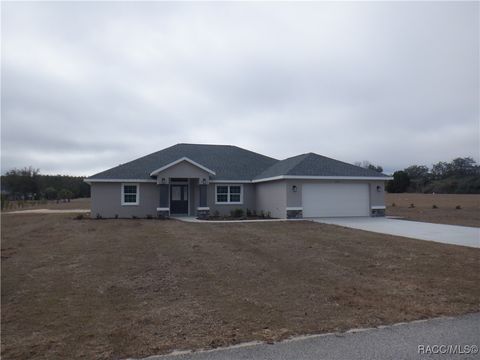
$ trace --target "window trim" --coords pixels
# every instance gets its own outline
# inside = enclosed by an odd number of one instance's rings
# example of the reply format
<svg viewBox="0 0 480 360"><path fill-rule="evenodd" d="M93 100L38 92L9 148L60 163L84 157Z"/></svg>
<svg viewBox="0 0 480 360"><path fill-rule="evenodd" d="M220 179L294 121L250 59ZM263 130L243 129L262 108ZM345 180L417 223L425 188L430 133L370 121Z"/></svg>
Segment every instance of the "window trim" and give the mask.
<svg viewBox="0 0 480 360"><path fill-rule="evenodd" d="M243 184L237 184L239 183L231 184L225 184L221 183L223 184L215 184L215 204L222 205L235 205L233 204L242 205L243 203L243 196L244 192L243 188ZM238 202L234 202L230 201L230 187L232 186L239 186L240 188L240 201ZM227 193L227 201L225 202L219 202L218 199L218 190L217 190L219 186L222 187L226 186L228 189L226 195Z"/></svg>
<svg viewBox="0 0 480 360"><path fill-rule="evenodd" d="M140 202L140 187L138 183L122 183L121 186L121 205L124 206L138 206ZM135 186L136 188L136 202L127 202L123 201L125 200L124 194L125 196L124 189L125 186Z"/></svg>

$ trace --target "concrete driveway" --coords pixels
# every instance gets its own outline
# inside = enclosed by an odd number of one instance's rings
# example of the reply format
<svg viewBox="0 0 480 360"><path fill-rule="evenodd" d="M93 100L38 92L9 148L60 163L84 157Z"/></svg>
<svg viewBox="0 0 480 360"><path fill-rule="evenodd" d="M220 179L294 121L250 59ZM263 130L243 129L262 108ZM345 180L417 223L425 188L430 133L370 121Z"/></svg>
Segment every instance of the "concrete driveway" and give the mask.
<svg viewBox="0 0 480 360"><path fill-rule="evenodd" d="M357 229L417 239L478 248L480 247L480 228L428 223L386 218L381 217L377 218L363 217L353 217L351 218L319 218L310 220L321 223L332 224Z"/></svg>
<svg viewBox="0 0 480 360"><path fill-rule="evenodd" d="M463 359L479 359L478 346L479 346L480 314L476 313L454 318L440 318L369 329L352 330L345 333L326 334L301 337L273 344L247 344L218 350L150 357L143 360L254 360L343 360L347 359L354 360L420 360L433 359L444 360ZM452 350L446 349L447 345L452 345ZM447 354L438 352L448 350ZM438 348L442 344L446 348Z"/></svg>

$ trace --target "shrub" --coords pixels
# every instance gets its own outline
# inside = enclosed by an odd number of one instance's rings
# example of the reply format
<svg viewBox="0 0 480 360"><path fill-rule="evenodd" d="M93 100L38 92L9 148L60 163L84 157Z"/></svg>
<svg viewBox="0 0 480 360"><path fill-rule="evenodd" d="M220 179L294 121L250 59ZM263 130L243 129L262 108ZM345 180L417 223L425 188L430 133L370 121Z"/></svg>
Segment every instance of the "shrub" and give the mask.
<svg viewBox="0 0 480 360"><path fill-rule="evenodd" d="M261 218L265 218L265 214L263 210L261 210L259 215Z"/></svg>
<svg viewBox="0 0 480 360"><path fill-rule="evenodd" d="M239 218L243 217L244 211L243 209L239 208L232 210L230 212L231 217L235 218Z"/></svg>
<svg viewBox="0 0 480 360"><path fill-rule="evenodd" d="M96 215L96 219L98 220L102 219L102 217L98 212Z"/></svg>
<svg viewBox="0 0 480 360"><path fill-rule="evenodd" d="M247 208L246 212L246 216L249 217L253 214L251 212L250 209Z"/></svg>
<svg viewBox="0 0 480 360"><path fill-rule="evenodd" d="M395 207L397 205L393 202L391 205L391 207Z"/></svg>
<svg viewBox="0 0 480 360"><path fill-rule="evenodd" d="M145 217L150 220L153 219L153 216L149 214Z"/></svg>
<svg viewBox="0 0 480 360"><path fill-rule="evenodd" d="M266 218L270 219L271 218L271 214L269 210L266 215Z"/></svg>
<svg viewBox="0 0 480 360"><path fill-rule="evenodd" d="M432 209L438 209L437 205L433 204L435 205L432 205Z"/></svg>
<svg viewBox="0 0 480 360"><path fill-rule="evenodd" d="M257 215L256 210L253 210L252 214L255 218Z"/></svg>
<svg viewBox="0 0 480 360"><path fill-rule="evenodd" d="M133 220L138 219L138 217L134 215L132 215L132 219L135 219Z"/></svg>
<svg viewBox="0 0 480 360"><path fill-rule="evenodd" d="M220 215L219 211L217 210L215 210L213 214L214 217L219 217Z"/></svg>
<svg viewBox="0 0 480 360"><path fill-rule="evenodd" d="M460 204L459 206L458 204L455 208L455 209L460 210L461 208Z"/></svg>
<svg viewBox="0 0 480 360"><path fill-rule="evenodd" d="M82 214L77 214L74 218L74 220L82 220L84 219L84 215Z"/></svg>
<svg viewBox="0 0 480 360"><path fill-rule="evenodd" d="M415 206L412 202L409 207L410 208L415 208Z"/></svg>
<svg viewBox="0 0 480 360"><path fill-rule="evenodd" d="M117 215L116 213L114 216L115 219L118 219L119 217L118 213Z"/></svg>

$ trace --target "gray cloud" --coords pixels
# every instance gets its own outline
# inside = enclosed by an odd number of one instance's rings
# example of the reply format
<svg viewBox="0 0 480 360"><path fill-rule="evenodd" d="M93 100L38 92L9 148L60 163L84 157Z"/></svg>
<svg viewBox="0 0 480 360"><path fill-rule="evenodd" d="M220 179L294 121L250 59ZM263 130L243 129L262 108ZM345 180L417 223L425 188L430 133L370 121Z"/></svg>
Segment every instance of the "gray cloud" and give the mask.
<svg viewBox="0 0 480 360"><path fill-rule="evenodd" d="M48 173L90 174L179 142L218 143L233 144L279 158L312 151L346 161L369 160L391 170L414 164L429 164L459 156L472 156L478 160L479 142L479 3L406 2L343 3L162 3L158 2L48 3L2 3L2 171L14 167L33 165Z"/></svg>

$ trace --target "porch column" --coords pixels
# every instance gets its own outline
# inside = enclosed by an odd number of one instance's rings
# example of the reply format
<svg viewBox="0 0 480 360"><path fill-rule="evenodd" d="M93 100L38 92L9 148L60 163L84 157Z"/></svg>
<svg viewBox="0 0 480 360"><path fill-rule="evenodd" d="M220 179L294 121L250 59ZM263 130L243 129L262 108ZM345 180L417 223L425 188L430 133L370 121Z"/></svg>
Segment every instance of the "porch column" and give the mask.
<svg viewBox="0 0 480 360"><path fill-rule="evenodd" d="M208 185L204 184L200 184L199 187L199 206L197 210L198 216L198 218L203 219L204 219L208 218L210 210L208 206Z"/></svg>
<svg viewBox="0 0 480 360"><path fill-rule="evenodd" d="M159 187L159 205L157 209L157 214L159 218L168 218L170 215L169 193L169 184L160 184Z"/></svg>

